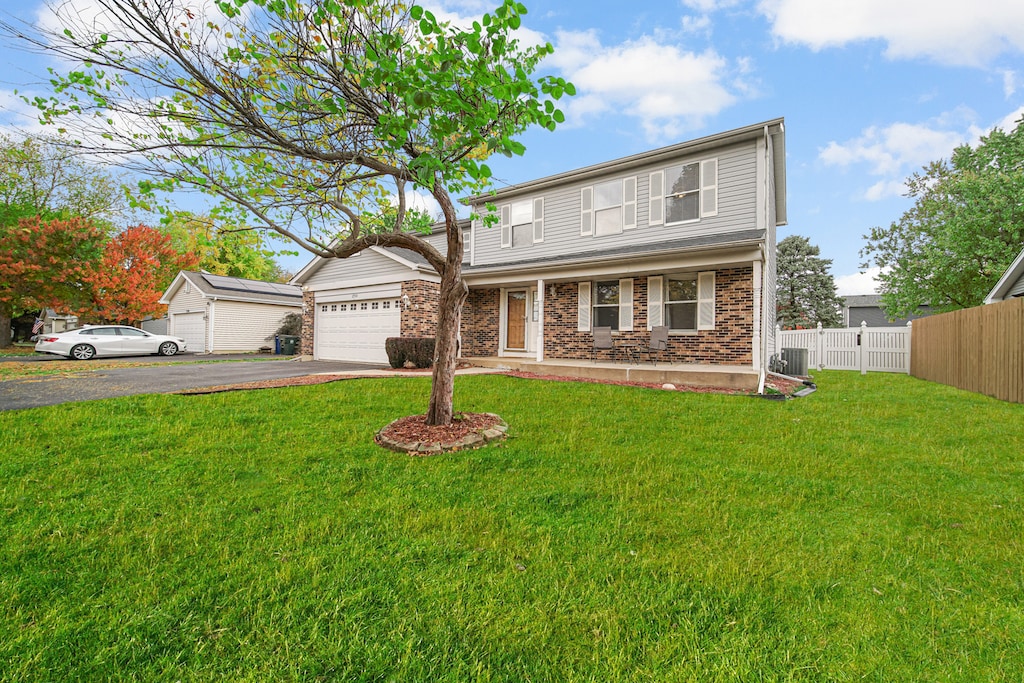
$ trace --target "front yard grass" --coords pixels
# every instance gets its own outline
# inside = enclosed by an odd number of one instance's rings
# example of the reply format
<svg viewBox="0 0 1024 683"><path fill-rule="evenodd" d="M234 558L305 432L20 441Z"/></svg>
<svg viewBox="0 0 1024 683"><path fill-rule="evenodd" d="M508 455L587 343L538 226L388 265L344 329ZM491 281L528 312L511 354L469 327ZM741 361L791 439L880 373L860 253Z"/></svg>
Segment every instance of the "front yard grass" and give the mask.
<svg viewBox="0 0 1024 683"><path fill-rule="evenodd" d="M459 410L499 412L510 424L510 436L503 446L419 459L376 448L371 434L398 416L424 412L428 379L390 378L201 396L142 396L0 414L0 681L132 680L145 681L1024 681L1024 407L897 375L824 372L809 398L779 403L745 397L483 376L458 377L455 403Z"/></svg>

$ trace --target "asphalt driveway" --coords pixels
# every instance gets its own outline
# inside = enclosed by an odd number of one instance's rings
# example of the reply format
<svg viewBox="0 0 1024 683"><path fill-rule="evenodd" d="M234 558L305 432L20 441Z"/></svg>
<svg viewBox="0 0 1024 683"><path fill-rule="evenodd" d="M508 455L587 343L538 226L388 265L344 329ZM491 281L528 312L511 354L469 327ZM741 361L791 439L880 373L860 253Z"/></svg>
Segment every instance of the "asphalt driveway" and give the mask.
<svg viewBox="0 0 1024 683"><path fill-rule="evenodd" d="M84 372L70 376L48 375L0 381L0 410L12 410L146 393L169 393L189 389L326 373L344 373L386 367L379 365L334 361L260 360L251 359L228 362L186 362L195 361L223 360L227 357L193 356L180 356L169 359L178 363L161 363L148 367L129 367L88 371L88 362L82 364Z"/></svg>

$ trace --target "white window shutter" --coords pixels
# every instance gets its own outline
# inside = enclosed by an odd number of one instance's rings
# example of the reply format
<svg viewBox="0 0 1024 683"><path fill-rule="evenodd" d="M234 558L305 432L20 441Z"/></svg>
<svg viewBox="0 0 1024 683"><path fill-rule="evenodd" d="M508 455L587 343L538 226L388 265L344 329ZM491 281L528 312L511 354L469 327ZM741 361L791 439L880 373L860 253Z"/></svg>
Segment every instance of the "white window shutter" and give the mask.
<svg viewBox="0 0 1024 683"><path fill-rule="evenodd" d="M625 230L637 228L637 210L636 206L637 194L637 177L631 177L623 180L623 229Z"/></svg>
<svg viewBox="0 0 1024 683"><path fill-rule="evenodd" d="M590 331L591 327L591 282L580 282L578 285L578 331Z"/></svg>
<svg viewBox="0 0 1024 683"><path fill-rule="evenodd" d="M698 300L697 311L697 330L713 330L715 326L715 272L698 272L697 291Z"/></svg>
<svg viewBox="0 0 1024 683"><path fill-rule="evenodd" d="M718 215L718 159L709 159L701 162L700 173L701 192L700 203L701 217L709 217Z"/></svg>
<svg viewBox="0 0 1024 683"><path fill-rule="evenodd" d="M533 209L533 243L540 243L544 241L544 202L543 198L538 198L534 200Z"/></svg>
<svg viewBox="0 0 1024 683"><path fill-rule="evenodd" d="M593 187L586 187L581 190L581 225L580 232L581 236L589 236L593 235Z"/></svg>
<svg viewBox="0 0 1024 683"><path fill-rule="evenodd" d="M501 206L500 211L501 246L503 248L511 247L512 241L511 210L511 205L507 204Z"/></svg>
<svg viewBox="0 0 1024 683"><path fill-rule="evenodd" d="M650 276L647 283L648 299L648 331L655 327L664 325L663 290L663 280L662 276Z"/></svg>
<svg viewBox="0 0 1024 683"><path fill-rule="evenodd" d="M619 282L619 331L633 331L633 279L621 279Z"/></svg>
<svg viewBox="0 0 1024 683"><path fill-rule="evenodd" d="M664 171L658 171L649 175L649 202L648 225L662 225L664 222Z"/></svg>

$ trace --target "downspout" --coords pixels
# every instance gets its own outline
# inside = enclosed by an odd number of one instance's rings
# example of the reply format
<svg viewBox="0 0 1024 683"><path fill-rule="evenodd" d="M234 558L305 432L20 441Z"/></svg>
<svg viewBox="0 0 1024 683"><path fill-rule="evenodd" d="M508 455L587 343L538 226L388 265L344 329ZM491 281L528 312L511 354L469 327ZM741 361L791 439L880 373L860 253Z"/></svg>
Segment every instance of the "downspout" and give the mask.
<svg viewBox="0 0 1024 683"><path fill-rule="evenodd" d="M761 347L758 393L763 395L766 377L768 342L767 326L764 322L768 320L767 299L765 295L765 280L767 275L768 255L765 242L761 244L763 269L761 275L761 331L760 339ZM768 124L763 127L763 133L765 141L765 156L763 162L765 166L765 173L763 178L765 203L762 208L765 217L766 239L771 230L771 226L769 226L770 214L768 210L769 202L774 200L769 195L770 186L769 179L772 170L770 152L771 147Z"/></svg>

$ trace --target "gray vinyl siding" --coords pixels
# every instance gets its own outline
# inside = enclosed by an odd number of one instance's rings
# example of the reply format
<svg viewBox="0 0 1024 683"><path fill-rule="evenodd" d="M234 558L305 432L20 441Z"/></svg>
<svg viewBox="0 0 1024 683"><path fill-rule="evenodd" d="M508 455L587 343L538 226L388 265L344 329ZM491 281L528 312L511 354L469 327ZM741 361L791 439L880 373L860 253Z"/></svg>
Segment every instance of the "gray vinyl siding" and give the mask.
<svg viewBox="0 0 1024 683"><path fill-rule="evenodd" d="M265 345L273 346L273 336L288 313L301 313L301 305L289 306L219 300L214 303L214 352L233 351L254 351Z"/></svg>
<svg viewBox="0 0 1024 683"><path fill-rule="evenodd" d="M1024 275L1022 275L1010 288L1007 293L1005 298L1010 298L1024 296Z"/></svg>
<svg viewBox="0 0 1024 683"><path fill-rule="evenodd" d="M357 255L342 259L337 258L321 259L325 262L311 275L306 278L301 284L312 287L323 285L343 287L350 282L358 284L359 281L369 280L392 279L398 281L409 279L412 272L409 267L375 251L367 249ZM440 232L426 237L426 241L444 254L446 250L446 233Z"/></svg>
<svg viewBox="0 0 1024 683"><path fill-rule="evenodd" d="M170 314L201 311L206 309L206 302L197 286L191 286L191 292L186 293L186 289L189 285L185 283L180 286L168 305L168 313Z"/></svg>
<svg viewBox="0 0 1024 683"><path fill-rule="evenodd" d="M320 285L343 286L350 282L393 277L396 281L408 278L411 272L407 266L374 251L366 250L358 255L344 259L325 259L325 263L302 284L312 287Z"/></svg>
<svg viewBox="0 0 1024 683"><path fill-rule="evenodd" d="M501 249L501 231L497 225L487 228L479 224L475 227L476 241L474 265L487 265L533 258L541 258L634 245L659 242L695 236L753 229L757 227L756 212L756 143L752 141L693 156L682 156L670 162L663 162L626 173L610 172L605 176L571 184L537 195L525 196L498 202L499 207L507 202L540 197L544 198L544 243ZM718 158L718 215L683 224L648 226L649 174L676 164L711 159ZM637 177L637 228L624 230L621 234L597 237L580 235L581 192L583 188L625 177Z"/></svg>

